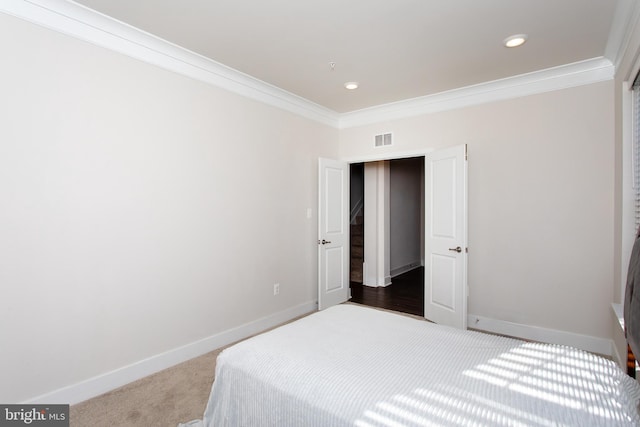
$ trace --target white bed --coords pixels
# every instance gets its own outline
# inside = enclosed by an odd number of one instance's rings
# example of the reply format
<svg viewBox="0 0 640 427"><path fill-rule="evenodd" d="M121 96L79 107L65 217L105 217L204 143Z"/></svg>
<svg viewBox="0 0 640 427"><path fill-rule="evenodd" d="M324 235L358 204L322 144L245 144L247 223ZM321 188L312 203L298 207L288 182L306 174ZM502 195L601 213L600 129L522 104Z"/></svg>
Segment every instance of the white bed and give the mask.
<svg viewBox="0 0 640 427"><path fill-rule="evenodd" d="M235 345L223 351L218 357L214 382L204 418L187 424L211 427L238 426L352 426L369 427L457 425L561 426L640 425L637 405L640 398L640 385L611 361L570 347L533 343L470 331L463 331L396 314L350 304L343 304L311 315Z"/></svg>

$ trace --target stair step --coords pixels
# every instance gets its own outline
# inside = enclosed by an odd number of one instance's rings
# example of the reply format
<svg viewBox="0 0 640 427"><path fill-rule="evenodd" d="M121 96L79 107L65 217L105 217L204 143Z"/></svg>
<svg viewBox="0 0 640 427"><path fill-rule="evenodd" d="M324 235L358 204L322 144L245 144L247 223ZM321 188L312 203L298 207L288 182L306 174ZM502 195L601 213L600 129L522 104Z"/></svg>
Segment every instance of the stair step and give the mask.
<svg viewBox="0 0 640 427"><path fill-rule="evenodd" d="M350 280L353 282L359 283L363 283L363 276L362 272L353 271L352 269L350 276Z"/></svg>
<svg viewBox="0 0 640 427"><path fill-rule="evenodd" d="M350 227L351 250L350 281L358 283L363 283L363 274L364 232L364 218L362 214L360 214L355 217L353 222Z"/></svg>

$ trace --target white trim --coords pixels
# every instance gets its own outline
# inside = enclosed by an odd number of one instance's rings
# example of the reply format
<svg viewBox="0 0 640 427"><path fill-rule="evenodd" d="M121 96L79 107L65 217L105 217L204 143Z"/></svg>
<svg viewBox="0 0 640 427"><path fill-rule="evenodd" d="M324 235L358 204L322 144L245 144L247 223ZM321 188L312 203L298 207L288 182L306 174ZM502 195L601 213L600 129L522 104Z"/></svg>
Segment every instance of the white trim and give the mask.
<svg viewBox="0 0 640 427"><path fill-rule="evenodd" d="M442 111L598 82L613 79L614 67L610 60L602 57L439 93L341 114L195 53L124 23L73 2L64 0L1 0L0 11L36 24L192 78L335 128L346 128ZM616 33L612 38L621 38ZM626 30L624 40L628 39Z"/></svg>
<svg viewBox="0 0 640 427"><path fill-rule="evenodd" d="M434 149L420 149L422 150L409 151L395 152L391 152L362 156L343 158L340 160L349 163L362 163L389 160L418 157L424 157L428 154L434 151Z"/></svg>
<svg viewBox="0 0 640 427"><path fill-rule="evenodd" d="M614 78L615 70L612 62L602 56L592 59L484 83L417 98L386 104L342 114L339 121L341 129L438 112L546 92L610 80Z"/></svg>
<svg viewBox="0 0 640 427"><path fill-rule="evenodd" d="M624 55L629 46L631 37L640 19L640 3L636 0L618 0L612 24L610 30L605 51L605 57L609 59L614 65L616 69L618 69L624 57ZM628 76L624 76L625 80L628 79Z"/></svg>
<svg viewBox="0 0 640 427"><path fill-rule="evenodd" d="M413 270L422 266L423 266L423 262L417 261L396 268L391 270L390 276L392 280L395 277Z"/></svg>
<svg viewBox="0 0 640 427"><path fill-rule="evenodd" d="M152 374L246 338L288 321L294 318L317 310L317 302L307 302L279 312L180 347L168 351L86 380L21 402L23 404L47 403L52 404L75 404L107 392Z"/></svg>
<svg viewBox="0 0 640 427"><path fill-rule="evenodd" d="M319 122L334 127L338 126L338 113L248 75L112 18L70 1L62 0L1 0L0 11L50 29L160 67L230 91L238 94Z"/></svg>
<svg viewBox="0 0 640 427"><path fill-rule="evenodd" d="M611 342L611 358L616 364L622 368L626 367L627 356L626 354L624 360L619 353L615 344L612 340Z"/></svg>
<svg viewBox="0 0 640 427"><path fill-rule="evenodd" d="M620 243L621 241L619 272L620 272L619 279L620 300L613 303L619 303L623 302L625 292L628 266L631 253L635 238L635 191L633 187L633 95L631 88L633 81L627 82L622 82L621 99L621 133L622 137L621 174L621 230Z"/></svg>
<svg viewBox="0 0 640 427"><path fill-rule="evenodd" d="M612 302L611 307L614 315L617 320L617 323L622 331L624 331L624 313L623 304L613 303Z"/></svg>
<svg viewBox="0 0 640 427"><path fill-rule="evenodd" d="M612 340L608 339L545 328L521 324L484 317L473 314L469 314L468 319L468 325L470 329L480 330L523 339L570 346L591 352L611 357L613 344Z"/></svg>
<svg viewBox="0 0 640 427"><path fill-rule="evenodd" d="M613 338L611 344L612 349L611 354L612 359L623 369L626 370L627 358L626 351L624 354L624 359L618 350L618 347L616 343L616 335L626 341L624 333L624 321L623 304L611 303L612 313L615 318L613 328Z"/></svg>

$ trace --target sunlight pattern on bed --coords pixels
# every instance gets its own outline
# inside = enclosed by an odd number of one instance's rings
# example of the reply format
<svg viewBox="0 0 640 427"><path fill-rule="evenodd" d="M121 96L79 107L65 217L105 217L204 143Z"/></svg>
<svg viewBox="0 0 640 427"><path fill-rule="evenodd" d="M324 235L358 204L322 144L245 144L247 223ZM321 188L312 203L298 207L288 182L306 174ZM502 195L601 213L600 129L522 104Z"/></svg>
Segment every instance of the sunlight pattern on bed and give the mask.
<svg viewBox="0 0 640 427"><path fill-rule="evenodd" d="M315 314L243 342L223 351L219 357L214 384L203 422L206 427L243 426L344 426L377 427L444 426L454 425L533 426L640 425L640 419L636 407L640 394L640 386L609 360L569 347L534 343L435 325L411 318L353 305L340 305Z"/></svg>

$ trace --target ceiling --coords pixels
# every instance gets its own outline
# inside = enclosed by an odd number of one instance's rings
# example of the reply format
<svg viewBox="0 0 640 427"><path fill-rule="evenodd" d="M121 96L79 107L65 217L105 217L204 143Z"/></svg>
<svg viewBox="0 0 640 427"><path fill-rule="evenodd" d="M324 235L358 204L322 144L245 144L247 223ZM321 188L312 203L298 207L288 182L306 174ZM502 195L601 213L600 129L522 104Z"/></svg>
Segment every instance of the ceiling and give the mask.
<svg viewBox="0 0 640 427"><path fill-rule="evenodd" d="M83 5L337 112L342 113L432 94L589 59L604 56L618 0L246 0L74 0ZM524 32L530 39L520 48L507 48L502 44L505 37ZM357 81L361 86L350 92L343 85L349 81Z"/></svg>

